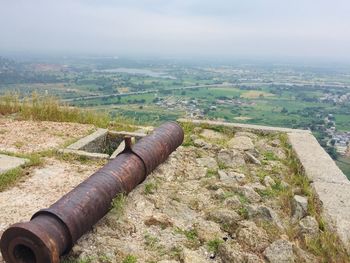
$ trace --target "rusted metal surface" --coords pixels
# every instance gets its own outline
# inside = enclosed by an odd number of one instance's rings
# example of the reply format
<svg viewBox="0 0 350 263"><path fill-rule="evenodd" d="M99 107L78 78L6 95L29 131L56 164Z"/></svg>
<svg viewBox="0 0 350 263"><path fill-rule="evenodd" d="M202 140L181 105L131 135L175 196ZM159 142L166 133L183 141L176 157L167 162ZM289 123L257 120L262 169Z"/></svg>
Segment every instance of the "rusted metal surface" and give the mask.
<svg viewBox="0 0 350 263"><path fill-rule="evenodd" d="M109 211L113 198L120 193L128 193L144 180L158 165L165 161L172 152L183 142L184 134L182 129L176 122L170 122L162 125L150 135L143 138L132 147L130 138L126 138L126 149L119 155L47 209L41 210L34 214L30 222L16 224L8 228L1 237L0 246L3 257L7 263L58 263L60 255L67 253L72 247L75 242Z"/></svg>

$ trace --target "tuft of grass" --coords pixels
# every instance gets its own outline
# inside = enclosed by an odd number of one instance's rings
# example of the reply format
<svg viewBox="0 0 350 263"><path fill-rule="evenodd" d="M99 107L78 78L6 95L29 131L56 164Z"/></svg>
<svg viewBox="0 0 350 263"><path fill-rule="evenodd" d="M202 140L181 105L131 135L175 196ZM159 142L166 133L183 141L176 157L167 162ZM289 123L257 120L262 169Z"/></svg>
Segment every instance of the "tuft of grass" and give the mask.
<svg viewBox="0 0 350 263"><path fill-rule="evenodd" d="M280 238L281 234L281 230L273 223L268 221L262 220L257 223L258 226L263 228L267 233L271 242L272 242Z"/></svg>
<svg viewBox="0 0 350 263"><path fill-rule="evenodd" d="M137 263L137 257L133 255L128 255L123 259L122 263Z"/></svg>
<svg viewBox="0 0 350 263"><path fill-rule="evenodd" d="M186 147L193 146L194 146L194 144L191 138L191 135L194 134L194 130L195 126L193 123L187 122L183 122L185 123L180 123L184 131L185 137L184 136L184 141L182 145Z"/></svg>
<svg viewBox="0 0 350 263"><path fill-rule="evenodd" d="M267 161L276 161L280 159L271 151L267 151L263 153L264 159Z"/></svg>
<svg viewBox="0 0 350 263"><path fill-rule="evenodd" d="M39 166L43 163L42 162L40 154L14 154L3 152L0 153L5 154L12 156L20 157L21 158L25 158L29 160L30 161L20 167L13 169L1 174L0 177L0 192L4 191L4 190L13 185L21 178L25 175L29 167Z"/></svg>
<svg viewBox="0 0 350 263"><path fill-rule="evenodd" d="M187 245L192 248L197 248L200 244L200 242L198 238L197 230L194 228L187 230L182 229L177 227L174 232L180 234L184 235L187 239L188 243Z"/></svg>
<svg viewBox="0 0 350 263"><path fill-rule="evenodd" d="M341 262L350 262L350 258L345 249L339 240L339 237L335 233L328 231L323 231L317 238L305 239L306 246L310 252L322 258L322 262L332 262L336 263Z"/></svg>
<svg viewBox="0 0 350 263"><path fill-rule="evenodd" d="M145 233L144 238L144 244L147 248L148 249L152 251L157 252L157 254L161 255L161 256L166 254L166 250L164 245L161 244L159 239L155 236L152 235L148 233Z"/></svg>
<svg viewBox="0 0 350 263"><path fill-rule="evenodd" d="M113 200L111 204L111 212L116 215L119 216L121 216L124 212L125 205L126 201L126 195L122 193L123 194L118 194Z"/></svg>
<svg viewBox="0 0 350 263"><path fill-rule="evenodd" d="M223 243L224 241L220 239L216 238L216 239L211 240L207 242L207 248L209 252L216 254L218 251L219 245Z"/></svg>
<svg viewBox="0 0 350 263"><path fill-rule="evenodd" d="M204 177L208 178L217 177L218 175L218 171L216 170L211 169L207 169L206 176Z"/></svg>
<svg viewBox="0 0 350 263"><path fill-rule="evenodd" d="M23 168L14 168L16 169L12 169L4 173L0 174L0 192L4 190L11 185L13 185L16 181L24 175L24 173Z"/></svg>
<svg viewBox="0 0 350 263"><path fill-rule="evenodd" d="M240 199L241 204L244 205L250 203L247 197L246 198L243 194L239 193L237 194L239 201Z"/></svg>
<svg viewBox="0 0 350 263"><path fill-rule="evenodd" d="M284 192L285 192L285 188L282 185L280 181L278 181L273 185L272 184L271 188L267 188L264 190L257 190L261 197L270 198L274 197L279 196Z"/></svg>
<svg viewBox="0 0 350 263"><path fill-rule="evenodd" d="M237 213L244 219L248 219L249 217L247 208L244 206L240 206L242 207L238 208Z"/></svg>
<svg viewBox="0 0 350 263"><path fill-rule="evenodd" d="M153 236L150 234L146 233L144 236L145 242L144 240L144 244L148 247L152 249L154 249L158 246L159 240L157 237Z"/></svg>
<svg viewBox="0 0 350 263"><path fill-rule="evenodd" d="M146 183L144 187L144 194L147 195L154 194L158 188L158 185L155 183L149 182L151 183Z"/></svg>
<svg viewBox="0 0 350 263"><path fill-rule="evenodd" d="M224 170L228 168L226 164L222 162L219 161L218 164L218 166L220 170Z"/></svg>
<svg viewBox="0 0 350 263"><path fill-rule="evenodd" d="M180 260L181 255L182 251L182 248L178 246L175 246L171 248L169 252L170 253L168 253L171 258L176 260Z"/></svg>

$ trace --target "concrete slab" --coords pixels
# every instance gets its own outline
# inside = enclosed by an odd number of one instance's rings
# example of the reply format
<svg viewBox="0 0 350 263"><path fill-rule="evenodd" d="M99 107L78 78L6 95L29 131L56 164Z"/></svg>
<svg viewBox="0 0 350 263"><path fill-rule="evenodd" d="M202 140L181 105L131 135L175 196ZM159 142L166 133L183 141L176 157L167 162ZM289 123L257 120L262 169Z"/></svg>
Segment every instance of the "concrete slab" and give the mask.
<svg viewBox="0 0 350 263"><path fill-rule="evenodd" d="M280 132L307 133L312 133L308 130L294 129L279 127L275 127L259 125L246 124L238 123L230 123L217 121L203 120L195 120L189 119L181 118L176 121L184 123L189 122L191 123L200 125L201 124L206 124L212 126L222 126L229 127L233 128L237 130L242 130L247 131L249 130L265 132Z"/></svg>
<svg viewBox="0 0 350 263"><path fill-rule="evenodd" d="M29 160L24 158L20 158L6 155L0 154L0 174L15 168L19 167L22 165L23 165L30 161Z"/></svg>
<svg viewBox="0 0 350 263"><path fill-rule="evenodd" d="M68 146L67 149L74 150L82 150L90 152L98 152L101 147L104 143L106 139L108 133L108 129L98 129L98 130L91 134L87 136Z"/></svg>
<svg viewBox="0 0 350 263"><path fill-rule="evenodd" d="M323 214L329 224L330 228L336 232L344 244L350 254L350 182L347 178L331 158L319 144L315 138L310 134L292 133L288 133L288 137L293 149L301 163L305 171L305 175L308 177L315 192L322 205L323 210Z"/></svg>
<svg viewBox="0 0 350 263"><path fill-rule="evenodd" d="M288 133L288 137L291 144L298 158L302 164L309 179L314 182L344 183L349 183L349 180L347 178L332 159L319 144L316 139L312 134L292 133Z"/></svg>
<svg viewBox="0 0 350 263"><path fill-rule="evenodd" d="M79 150L65 149L61 149L57 151L62 154L72 154L85 157L89 159L109 159L109 155L108 154L98 153L93 153L85 151Z"/></svg>

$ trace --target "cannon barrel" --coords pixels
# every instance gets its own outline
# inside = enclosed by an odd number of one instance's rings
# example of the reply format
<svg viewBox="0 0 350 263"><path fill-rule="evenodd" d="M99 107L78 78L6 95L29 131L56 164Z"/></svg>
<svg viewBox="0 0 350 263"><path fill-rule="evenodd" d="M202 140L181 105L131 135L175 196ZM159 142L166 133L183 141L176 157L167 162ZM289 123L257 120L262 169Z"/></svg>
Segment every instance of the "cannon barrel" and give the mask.
<svg viewBox="0 0 350 263"><path fill-rule="evenodd" d="M68 253L76 241L110 210L113 199L118 193L129 193L139 184L160 164L165 161L175 149L183 143L184 133L181 127L175 122L168 122L155 129L153 133L143 138L131 147L130 140L126 140L126 146L124 151L92 175L87 179L48 208L41 210L34 214L29 222L13 224L1 236L0 247L4 260L9 263L58 263L61 255Z"/></svg>

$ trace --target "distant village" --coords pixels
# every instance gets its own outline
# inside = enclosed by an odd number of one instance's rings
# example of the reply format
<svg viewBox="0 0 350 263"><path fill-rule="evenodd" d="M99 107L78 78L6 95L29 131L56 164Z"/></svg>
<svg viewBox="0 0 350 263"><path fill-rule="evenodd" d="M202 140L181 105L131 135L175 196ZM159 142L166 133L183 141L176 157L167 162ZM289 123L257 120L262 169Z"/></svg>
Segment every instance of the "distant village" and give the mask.
<svg viewBox="0 0 350 263"><path fill-rule="evenodd" d="M339 104L343 104L349 102L350 102L350 93L342 94L335 94L327 93L319 99L321 103L322 102L329 103Z"/></svg>
<svg viewBox="0 0 350 263"><path fill-rule="evenodd" d="M210 111L216 111L219 104L220 105L245 106L253 106L257 103L244 101L237 99L216 99L212 104L208 106L203 109L200 104L200 100L196 99L192 99L186 100L172 96L165 97L157 98L155 104L160 107L170 110L180 110L186 112L186 117L200 119L204 119L206 114Z"/></svg>
<svg viewBox="0 0 350 263"><path fill-rule="evenodd" d="M328 115L325 119L325 123L327 128L326 131L327 134L330 138L328 142L328 144L335 147L338 153L342 155L349 154L350 152L350 132L340 132L336 130L336 125L335 123L333 114L328 114Z"/></svg>

